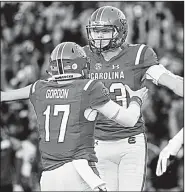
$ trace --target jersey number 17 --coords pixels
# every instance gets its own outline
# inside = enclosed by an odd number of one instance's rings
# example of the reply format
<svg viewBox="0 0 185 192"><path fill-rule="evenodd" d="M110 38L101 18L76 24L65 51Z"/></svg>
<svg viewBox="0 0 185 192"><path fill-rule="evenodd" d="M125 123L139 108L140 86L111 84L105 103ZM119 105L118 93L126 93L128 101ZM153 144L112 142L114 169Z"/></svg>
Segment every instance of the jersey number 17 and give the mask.
<svg viewBox="0 0 185 192"><path fill-rule="evenodd" d="M70 105L54 105L54 111L52 115L51 112L51 105L48 105L46 109L43 114L46 118L45 119L45 140L46 142L50 141L50 118L52 118L54 116L58 116L61 120L59 131L58 142L64 142L64 139L66 131L67 124L70 112ZM63 112L63 117L62 119L60 115L59 114L59 112Z"/></svg>

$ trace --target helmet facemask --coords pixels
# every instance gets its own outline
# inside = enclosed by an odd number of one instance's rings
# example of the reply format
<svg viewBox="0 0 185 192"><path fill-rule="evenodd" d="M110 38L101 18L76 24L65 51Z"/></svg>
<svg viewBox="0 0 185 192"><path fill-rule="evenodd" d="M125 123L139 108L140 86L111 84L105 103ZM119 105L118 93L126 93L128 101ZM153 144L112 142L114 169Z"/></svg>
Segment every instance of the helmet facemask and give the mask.
<svg viewBox="0 0 185 192"><path fill-rule="evenodd" d="M108 25L90 25L88 26L87 27L87 31L89 43L92 49L95 49L97 53L101 53L102 52L110 49L111 47L112 49L112 44L116 41L118 33L116 26Z"/></svg>

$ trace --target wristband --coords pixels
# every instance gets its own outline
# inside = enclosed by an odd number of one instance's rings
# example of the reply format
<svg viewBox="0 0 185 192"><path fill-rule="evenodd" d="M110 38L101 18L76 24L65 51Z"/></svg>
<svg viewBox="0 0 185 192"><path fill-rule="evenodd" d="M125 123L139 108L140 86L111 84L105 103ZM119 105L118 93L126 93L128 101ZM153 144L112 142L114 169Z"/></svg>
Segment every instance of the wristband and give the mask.
<svg viewBox="0 0 185 192"><path fill-rule="evenodd" d="M135 96L131 97L131 98L130 102L134 101L138 103L140 107L142 106L142 102L141 98L138 97L138 96Z"/></svg>

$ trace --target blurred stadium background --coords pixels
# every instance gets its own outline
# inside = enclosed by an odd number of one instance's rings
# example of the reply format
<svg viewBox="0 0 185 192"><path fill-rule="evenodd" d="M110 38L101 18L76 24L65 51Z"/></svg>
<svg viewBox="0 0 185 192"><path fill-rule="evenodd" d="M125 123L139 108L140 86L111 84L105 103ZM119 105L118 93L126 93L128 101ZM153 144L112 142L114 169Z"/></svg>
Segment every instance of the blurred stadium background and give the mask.
<svg viewBox="0 0 185 192"><path fill-rule="evenodd" d="M119 8L126 14L129 24L129 32L127 41L131 43L145 43L152 47L156 52L161 64L174 73L184 77L184 1L148 2L131 2L127 1L113 2L82 1L62 2L48 2L1 2L1 90L6 90L20 88L29 84L40 78L44 78L45 74L45 70L48 64L51 51L57 44L63 41L72 41L84 46L87 42L86 31L85 26L91 13L97 8L103 5L112 5ZM168 140L174 136L183 126L184 121L183 106L183 99L175 95L170 91L162 87L153 86L148 100L143 108L144 117L146 122L146 127L148 139L148 161L147 178L145 186L145 191L183 191L183 184L184 176L183 172L184 168L183 150L179 152L178 157L164 176L156 177L155 172L156 164L158 155L162 148L166 145ZM29 101L21 101L21 102L1 104L1 127L8 129L10 134L24 141L31 130L37 128L35 115ZM34 165L32 181L33 189L38 190L38 180L41 166L38 155Z"/></svg>

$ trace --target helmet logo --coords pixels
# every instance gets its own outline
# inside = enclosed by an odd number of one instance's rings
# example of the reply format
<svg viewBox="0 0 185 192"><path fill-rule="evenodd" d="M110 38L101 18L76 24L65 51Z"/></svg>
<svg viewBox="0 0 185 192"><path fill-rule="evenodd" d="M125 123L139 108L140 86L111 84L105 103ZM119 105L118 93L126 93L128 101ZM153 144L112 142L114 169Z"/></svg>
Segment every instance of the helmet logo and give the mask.
<svg viewBox="0 0 185 192"><path fill-rule="evenodd" d="M77 64L75 62L72 66L72 69L75 70L77 69Z"/></svg>
<svg viewBox="0 0 185 192"><path fill-rule="evenodd" d="M96 71L97 70L101 70L102 66L102 64L100 63L96 63L95 66Z"/></svg>

